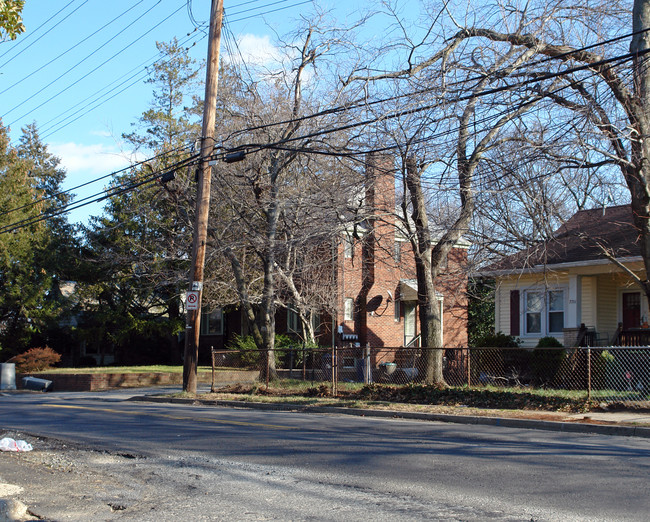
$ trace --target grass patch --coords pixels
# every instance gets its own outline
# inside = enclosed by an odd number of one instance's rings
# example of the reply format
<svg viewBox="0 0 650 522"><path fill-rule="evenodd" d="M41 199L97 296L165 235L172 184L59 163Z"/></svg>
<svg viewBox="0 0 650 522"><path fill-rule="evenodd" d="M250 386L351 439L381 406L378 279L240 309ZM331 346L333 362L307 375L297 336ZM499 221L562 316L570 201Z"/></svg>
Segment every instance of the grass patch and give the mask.
<svg viewBox="0 0 650 522"><path fill-rule="evenodd" d="M512 409L546 411L579 412L588 411L590 407L584 391L537 389L482 387L473 388L465 387L455 387L443 388L418 384L402 386L376 385L369 385L363 388L357 395L358 399L419 404L433 404L449 406L458 406L495 409Z"/></svg>
<svg viewBox="0 0 650 522"><path fill-rule="evenodd" d="M268 388L262 384L239 384L222 387L214 394L200 395L199 398L214 400L218 399L269 402L277 402L282 401L294 404L329 404L347 407L375 407L388 408L395 405L457 407L482 409L543 411L552 412L587 412L595 404L587 402L586 391L487 387L450 387L444 388L419 384L413 384L401 386L380 384L342 383L338 385L339 397L330 397L330 382L317 383L298 381L279 380L271 383Z"/></svg>

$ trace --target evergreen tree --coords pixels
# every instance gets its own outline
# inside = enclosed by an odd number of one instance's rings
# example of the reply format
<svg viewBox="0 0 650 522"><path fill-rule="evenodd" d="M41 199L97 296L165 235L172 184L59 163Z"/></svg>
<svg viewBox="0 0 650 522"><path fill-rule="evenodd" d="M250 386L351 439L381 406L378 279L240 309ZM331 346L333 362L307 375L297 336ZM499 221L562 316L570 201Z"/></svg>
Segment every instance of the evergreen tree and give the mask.
<svg viewBox="0 0 650 522"><path fill-rule="evenodd" d="M115 178L111 187L125 189L109 199L101 217L95 218L85 232L89 254L84 294L97 304L90 320L81 329L102 348L106 343L114 345L119 362L181 361L177 335L182 329L180 293L185 286L188 270L188 253L191 249L191 221L193 169L176 167L191 156L189 145L198 137L200 129L196 121L197 109L194 95L198 67L186 50L174 40L170 43L158 43L157 48L166 57L149 69L150 77L146 82L155 86L151 105L138 121L133 132L122 136L138 151L154 159ZM132 189L139 181L164 172L173 172L175 177L170 181L154 181Z"/></svg>
<svg viewBox="0 0 650 522"><path fill-rule="evenodd" d="M51 274L40 265L40 254L47 240L47 227L43 221L38 221L39 209L36 204L38 193L32 182L30 175L31 161L21 158L15 149L10 146L6 127L0 127L0 358L5 359L28 347L32 334L37 331L51 311L44 298L51 285Z"/></svg>

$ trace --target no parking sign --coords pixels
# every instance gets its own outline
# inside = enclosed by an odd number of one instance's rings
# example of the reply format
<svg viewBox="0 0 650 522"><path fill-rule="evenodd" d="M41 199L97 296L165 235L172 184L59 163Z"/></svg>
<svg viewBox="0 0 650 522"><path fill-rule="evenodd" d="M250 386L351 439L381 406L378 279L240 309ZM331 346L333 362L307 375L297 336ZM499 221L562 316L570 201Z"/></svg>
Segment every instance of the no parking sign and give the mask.
<svg viewBox="0 0 650 522"><path fill-rule="evenodd" d="M199 310L199 291L188 291L186 295L186 310Z"/></svg>

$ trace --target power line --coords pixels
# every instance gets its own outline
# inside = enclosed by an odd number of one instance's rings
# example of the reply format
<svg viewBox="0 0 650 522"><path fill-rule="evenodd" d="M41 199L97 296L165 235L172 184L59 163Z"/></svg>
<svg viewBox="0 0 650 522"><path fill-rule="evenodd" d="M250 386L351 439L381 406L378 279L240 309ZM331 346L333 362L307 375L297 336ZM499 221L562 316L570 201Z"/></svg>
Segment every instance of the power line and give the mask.
<svg viewBox="0 0 650 522"><path fill-rule="evenodd" d="M470 100L480 97L491 95L547 80L560 77L577 72L603 66L620 61L624 61L649 52L650 48L638 53L630 53L571 68L560 72L547 73L531 79L523 80L519 82L481 91L480 93L461 96L451 100L444 100L435 104L430 104L398 111L379 117L375 117L329 129L325 129L304 135L291 137L272 144L264 144L254 143L242 145L227 149L232 152L249 148L257 149L266 148L271 148L275 145L280 145L291 142L308 139L364 126L381 121L419 113L435 109L443 103L456 103ZM339 108L324 111L300 118L302 120L319 117L323 114L328 114L332 111L338 112L345 109ZM246 129L238 132L242 133L282 124L281 122Z"/></svg>
<svg viewBox="0 0 650 522"><path fill-rule="evenodd" d="M168 172L192 165L196 164L198 155L196 154L168 168L163 172L155 172L140 178L129 184L124 186L110 187L103 191L84 198L78 202L66 204L44 213L39 216L27 218L11 223L0 228L0 234L9 233L38 223L45 220L60 216L69 212L91 204L100 202L107 199L133 190L144 185L163 178Z"/></svg>
<svg viewBox="0 0 650 522"><path fill-rule="evenodd" d="M250 15L246 17L233 20L233 22L236 22L248 19L253 17L262 16L271 13L280 11L294 7L308 3L312 3L313 0L306 0L291 5L269 10L259 13L250 14ZM233 17L242 14L250 13L255 10L264 9L268 7L272 7L278 5L288 2L293 0L276 0L276 1L260 6L235 12L229 12L228 14ZM238 5L244 5L243 3ZM240 7L238 6L232 6L235 7Z"/></svg>
<svg viewBox="0 0 650 522"><path fill-rule="evenodd" d="M612 64L616 61L621 61L629 59L633 53L628 54L573 68L560 72L552 73L529 80L496 88L479 93L475 96L482 96L493 93L512 89L516 87L568 74L582 70L596 67L600 67L606 64ZM346 126L329 129L308 135L293 138L280 142L263 145L255 144L243 145L230 150L235 150L247 147L258 147L258 151L264 148L282 148L282 144L301 139L309 138L338 131L345 130L354 126L359 126L391 118L395 118L405 114L410 114L414 113L413 108L405 111L399 111L390 115L360 122ZM305 150L294 149L298 152L304 152L319 153L312 150L304 149ZM441 135L436 135L425 138L427 140L435 139ZM427 109L435 108L438 105L429 105ZM486 121L497 116L493 115L483 120ZM569 88L570 84L561 87L561 89ZM424 108L419 108L414 111L418 112ZM474 96L468 96L464 99L469 99ZM398 146L392 146L390 149L396 148ZM103 199L111 196L102 196ZM362 153L357 151L354 155ZM452 131L448 131L444 134L447 134ZM462 97L457 99L462 101ZM449 104L449 99L445 101ZM596 71L591 73L595 75ZM379 151L381 149L372 149Z"/></svg>
<svg viewBox="0 0 650 522"><path fill-rule="evenodd" d="M69 195L74 191L106 179L112 177L114 177L122 173L158 160L163 157L168 155L181 153L186 150L190 149L190 146L185 146L161 153L145 160L140 161L118 170L102 176L93 179L73 187L56 193L50 196L44 197L24 205L0 212L0 216L4 216L22 210L35 206L51 199L55 199L63 195ZM104 192L103 190L89 197L94 197ZM80 201L75 202L69 202L76 205Z"/></svg>
<svg viewBox="0 0 650 522"><path fill-rule="evenodd" d="M255 13L248 16L234 20L239 21L257 16L262 16L266 14L283 10L298 6L307 3L311 0L280 7L276 9L268 9L265 11L254 13L256 11L282 4L290 0L279 0L236 12L235 14ZM117 35L88 55L83 59L33 94L28 98L24 100L7 111L3 116L5 118L11 113L50 87L64 76L70 72L97 52L109 42L115 39ZM14 125L27 116L55 99L80 81L80 79L78 79L29 111L12 121L9 125ZM137 84L137 81L133 81L123 89L105 100L101 103L96 104L91 108L73 120L68 122L69 124L80 119L83 115L87 114L109 100L113 98L127 89ZM95 72L109 61L113 59L119 54L138 41L156 27L152 29L134 41L97 67L92 70L88 73L84 74L84 78ZM7 88L4 92L35 74L46 66L52 63L53 60ZM116 18L91 35L92 36L129 11L134 8L141 2L131 7ZM49 136L65 127L57 125L50 129ZM234 5L231 9L251 4L257 2L244 2ZM89 36L57 57L58 58L79 45L89 37ZM158 25L168 19L179 11L182 7L172 12L174 13L157 24ZM142 15L126 27L131 26L144 15ZM147 13L160 3L159 1L147 11ZM187 7L191 10L189 3L192 0L187 0ZM75 114L79 114L78 110ZM123 32L126 28L119 33Z"/></svg>
<svg viewBox="0 0 650 522"><path fill-rule="evenodd" d="M319 154L339 156L344 155L351 156L355 156L372 152L383 152L400 148L402 144L397 144L384 147L360 151L344 152L339 151L335 152L319 151L312 149L299 148L291 149L282 144L303 139L345 130L353 127L365 125L383 120L397 117L401 115L408 114L422 110L422 108L399 111L398 113L351 124L346 126L323 130L306 136L297 137L288 139L281 142L262 145L254 145L260 150L272 148L294 152L312 153ZM458 132L458 129L451 129L444 132L428 136L412 142L413 143L418 143L435 140L449 134ZM473 122L473 125L485 123L491 120L504 115L514 109L510 108L499 113L491 115L477 122ZM111 197L112 193L102 196L98 199L71 208L70 210L76 209L91 203ZM223 158L228 151L239 150L254 146L250 144L248 145L243 145L219 154ZM570 84L559 87L555 92L570 87ZM502 90L513 88L513 84L497 89ZM579 67L563 73L574 72L585 67ZM618 60L628 59L629 55L622 55ZM532 104L532 101L528 100L519 105ZM548 73L551 77L555 77L560 73ZM487 94L488 90L475 96ZM609 58L606 62L610 63L614 60ZM547 78L538 78L537 81L540 81ZM592 72L593 76L597 73ZM430 106L429 109L436 106Z"/></svg>
<svg viewBox="0 0 650 522"><path fill-rule="evenodd" d="M145 0L141 0L103 26L55 57L48 62L42 65L11 85L0 91L0 96L14 87L18 85L39 72L82 44L106 28L143 2ZM46 88L54 83L72 69L71 68L45 87ZM104 46L101 46L83 60L76 65L78 65L87 59ZM108 40L107 44L112 40Z"/></svg>
<svg viewBox="0 0 650 522"><path fill-rule="evenodd" d="M61 130L127 90L141 81L147 74L147 68L155 64L163 64L170 63L170 60L161 60L161 53L158 54L146 60L109 84L101 88L75 105L44 123L42 129L42 137L47 137ZM187 39L181 40L180 45L184 46L196 38L197 33L194 31L185 38ZM78 110L67 116L64 119L63 116L79 106L81 106ZM63 118L58 123L52 123L59 118ZM105 90L117 83L114 87L107 91ZM51 123L51 127L46 127Z"/></svg>
<svg viewBox="0 0 650 522"><path fill-rule="evenodd" d="M323 110L316 113L296 118L256 126L233 132L222 141L227 141L238 135L258 130L262 130L276 126L313 119L327 115L348 111L357 108L362 108L410 97L415 95L432 93L438 91L439 87L432 87L375 100L357 100L344 105ZM632 52L627 54L572 68L564 71L553 73L526 80L521 83L502 87L496 90L508 90L523 85L575 72L619 60L623 57L633 57ZM619 37L562 53L556 56L533 62L528 63L516 70L522 70L523 67L531 67L552 61L562 60L574 54L638 34L649 32L648 28ZM446 85L462 85L473 80L482 80L484 76L474 77ZM473 95L468 95L465 99L461 98L445 101L451 103L471 99ZM495 90L490 90L480 96L496 93ZM428 106L421 110L427 110L434 107Z"/></svg>
<svg viewBox="0 0 650 522"><path fill-rule="evenodd" d="M0 65L0 68L2 68L28 49L42 38L48 34L59 25L87 3L90 0L86 0L80 5L35 40L26 47L18 52L12 57ZM55 18L70 5L77 0L71 0L69 3L53 15L45 22L38 27L33 32L27 33L26 38L22 38L12 48L2 55L9 53L18 47L32 35L36 33L49 22Z"/></svg>
<svg viewBox="0 0 650 522"><path fill-rule="evenodd" d="M133 25L153 9L153 7L146 12L125 28L80 61L44 87L31 96L34 96L42 92L93 55L127 29ZM107 63L115 58L155 29L158 24L156 24L147 31L121 49L89 72L84 74L84 79L95 72ZM37 106L10 123L10 126L22 119L51 101L60 95L72 86L70 84ZM30 100L32 98L27 98L18 105L11 109L1 117L3 118L8 114L12 112ZM162 20L159 24L165 22L183 8L181 7ZM78 83L80 79L75 81L72 85Z"/></svg>

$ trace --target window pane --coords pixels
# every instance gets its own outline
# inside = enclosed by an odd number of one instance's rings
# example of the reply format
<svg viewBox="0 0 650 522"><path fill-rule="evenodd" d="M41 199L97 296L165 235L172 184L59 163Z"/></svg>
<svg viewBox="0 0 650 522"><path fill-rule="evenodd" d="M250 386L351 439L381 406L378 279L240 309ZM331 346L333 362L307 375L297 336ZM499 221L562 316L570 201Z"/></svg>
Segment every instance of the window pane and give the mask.
<svg viewBox="0 0 650 522"><path fill-rule="evenodd" d="M543 294L540 292L526 292L526 308L527 312L542 312L543 308Z"/></svg>
<svg viewBox="0 0 650 522"><path fill-rule="evenodd" d="M549 332L553 332L558 333L563 331L564 325L564 312L549 312Z"/></svg>
<svg viewBox="0 0 650 522"><path fill-rule="evenodd" d="M550 291L549 294L549 311L564 311L564 291Z"/></svg>
<svg viewBox="0 0 650 522"><path fill-rule="evenodd" d="M313 312L311 314L311 322L314 333L319 333L320 329L320 317L317 313Z"/></svg>
<svg viewBox="0 0 650 522"><path fill-rule="evenodd" d="M287 326L289 331L298 332L298 328L299 320L298 314L293 308L287 308Z"/></svg>
<svg viewBox="0 0 650 522"><path fill-rule="evenodd" d="M352 298L346 298L344 304L344 320L349 321L353 320L353 302Z"/></svg>
<svg viewBox="0 0 650 522"><path fill-rule="evenodd" d="M213 311L206 310L202 311L201 324L201 334L206 335L220 335L223 333L222 320L222 309L217 309Z"/></svg>
<svg viewBox="0 0 650 522"><path fill-rule="evenodd" d="M526 329L527 333L541 333L541 313L526 313Z"/></svg>

